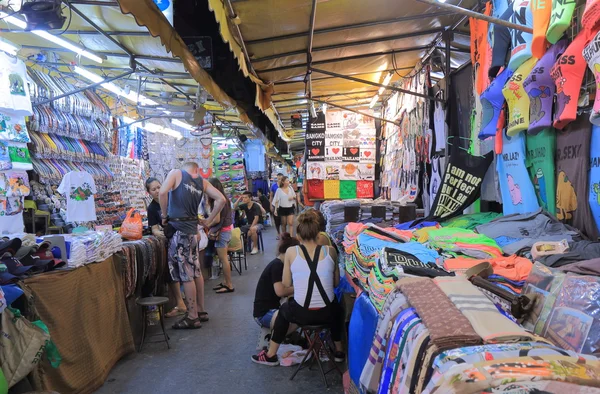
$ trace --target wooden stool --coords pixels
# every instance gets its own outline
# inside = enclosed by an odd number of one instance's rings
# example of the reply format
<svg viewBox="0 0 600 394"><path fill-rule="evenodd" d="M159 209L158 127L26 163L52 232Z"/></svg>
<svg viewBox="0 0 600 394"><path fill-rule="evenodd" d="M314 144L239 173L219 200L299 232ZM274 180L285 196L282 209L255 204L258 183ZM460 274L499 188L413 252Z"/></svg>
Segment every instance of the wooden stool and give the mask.
<svg viewBox="0 0 600 394"><path fill-rule="evenodd" d="M143 328L141 341L138 352L141 352L145 341L146 334L146 330L148 326L147 309L154 306L158 308L162 333L164 337L164 342L166 342L168 349L170 349L169 340L170 339L166 332L164 322L164 311L163 306L169 302L169 299L166 297L148 297L144 298L140 298L136 299L136 304L142 306L143 310L142 316L143 320ZM162 340L157 342L163 342Z"/></svg>

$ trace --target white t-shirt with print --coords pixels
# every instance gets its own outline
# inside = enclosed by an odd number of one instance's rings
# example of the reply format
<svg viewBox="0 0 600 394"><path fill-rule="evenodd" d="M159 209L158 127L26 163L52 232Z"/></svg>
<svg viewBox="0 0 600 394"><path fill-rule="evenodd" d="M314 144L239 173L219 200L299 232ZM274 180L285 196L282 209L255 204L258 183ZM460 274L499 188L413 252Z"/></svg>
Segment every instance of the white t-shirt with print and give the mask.
<svg viewBox="0 0 600 394"><path fill-rule="evenodd" d="M23 214L24 204L23 197L12 197L4 198L0 198L0 233L5 234L12 234L24 232L24 223Z"/></svg>
<svg viewBox="0 0 600 394"><path fill-rule="evenodd" d="M434 115L435 143L435 152L439 152L445 149L447 133L446 115L443 106L438 102L435 103Z"/></svg>
<svg viewBox="0 0 600 394"><path fill-rule="evenodd" d="M57 190L62 194L67 196L67 222L83 222L94 221L97 219L95 206L94 195L97 191L93 178L88 172L82 171L71 171L64 176L62 181Z"/></svg>
<svg viewBox="0 0 600 394"><path fill-rule="evenodd" d="M13 114L23 116L29 116L33 115L29 89L28 84L28 78L25 63L19 59L10 56L2 52L0 55L0 110L7 111Z"/></svg>

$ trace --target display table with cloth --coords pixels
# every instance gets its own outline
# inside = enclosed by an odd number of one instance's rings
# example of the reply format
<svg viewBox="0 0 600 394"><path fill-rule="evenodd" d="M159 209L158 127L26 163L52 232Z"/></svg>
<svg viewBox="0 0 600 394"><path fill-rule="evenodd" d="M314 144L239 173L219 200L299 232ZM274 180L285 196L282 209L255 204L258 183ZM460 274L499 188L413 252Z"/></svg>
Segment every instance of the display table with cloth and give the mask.
<svg viewBox="0 0 600 394"><path fill-rule="evenodd" d="M113 366L125 355L134 351L134 344L125 302L121 269L121 262L114 255L102 262L91 264L67 271L58 271L29 278L24 282L33 292L35 306L40 317L48 326L52 339L55 343L62 357L62 362L59 368L53 369L46 359L42 362L34 373L33 384L36 390L51 390L62 393L92 393L103 384Z"/></svg>

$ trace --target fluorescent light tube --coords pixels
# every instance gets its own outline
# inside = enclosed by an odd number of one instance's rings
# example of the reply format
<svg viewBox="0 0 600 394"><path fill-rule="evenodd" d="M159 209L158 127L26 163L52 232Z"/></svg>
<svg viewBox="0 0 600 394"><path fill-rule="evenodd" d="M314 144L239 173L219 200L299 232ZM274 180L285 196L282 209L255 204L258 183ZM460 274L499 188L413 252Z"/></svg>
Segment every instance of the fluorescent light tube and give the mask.
<svg viewBox="0 0 600 394"><path fill-rule="evenodd" d="M0 50L5 52L13 56L16 56L17 52L18 52L19 48L15 46L10 43L3 40L0 40Z"/></svg>
<svg viewBox="0 0 600 394"><path fill-rule="evenodd" d="M185 129L190 130L190 131L195 129L194 127L186 123L181 121L178 119L173 119L171 123L175 125Z"/></svg>
<svg viewBox="0 0 600 394"><path fill-rule="evenodd" d="M379 98L379 96L380 95L376 94L371 101L369 105L369 108L373 108L376 104Z"/></svg>

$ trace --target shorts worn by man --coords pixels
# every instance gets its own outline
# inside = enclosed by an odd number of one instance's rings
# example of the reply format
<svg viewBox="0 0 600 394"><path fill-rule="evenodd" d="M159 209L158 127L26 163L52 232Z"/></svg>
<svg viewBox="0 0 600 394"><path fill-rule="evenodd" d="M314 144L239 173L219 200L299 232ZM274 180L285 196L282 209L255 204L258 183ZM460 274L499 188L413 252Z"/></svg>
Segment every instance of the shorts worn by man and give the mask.
<svg viewBox="0 0 600 394"><path fill-rule="evenodd" d="M224 196L208 182L201 177L198 165L194 163L185 163L181 170L172 170L167 177L160 190L159 197L164 225L170 223L176 231L170 241L168 255L170 273L174 281L178 281L183 283L188 315L172 327L176 329L201 328L201 321L207 321L208 317L204 309L204 281L198 256L198 224L210 223L222 209L226 201ZM204 193L215 200L214 208L209 217L204 221L198 221L198 210L203 197Z"/></svg>

